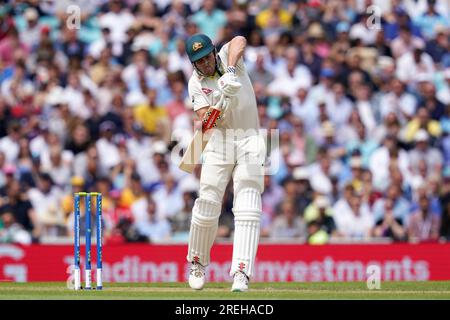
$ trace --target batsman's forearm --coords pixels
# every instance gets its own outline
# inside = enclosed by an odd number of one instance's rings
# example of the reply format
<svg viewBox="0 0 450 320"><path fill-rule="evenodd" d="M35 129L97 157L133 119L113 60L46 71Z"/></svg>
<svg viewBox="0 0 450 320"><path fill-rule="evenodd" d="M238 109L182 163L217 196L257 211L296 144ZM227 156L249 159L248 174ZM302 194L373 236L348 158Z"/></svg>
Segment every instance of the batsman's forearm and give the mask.
<svg viewBox="0 0 450 320"><path fill-rule="evenodd" d="M203 107L205 108L198 109L196 112L196 113L200 120L203 119L204 116L207 111L208 111L209 107Z"/></svg>
<svg viewBox="0 0 450 320"><path fill-rule="evenodd" d="M243 56L247 42L245 38L242 36L235 36L230 42L228 50L228 66L236 66L237 63L239 59Z"/></svg>

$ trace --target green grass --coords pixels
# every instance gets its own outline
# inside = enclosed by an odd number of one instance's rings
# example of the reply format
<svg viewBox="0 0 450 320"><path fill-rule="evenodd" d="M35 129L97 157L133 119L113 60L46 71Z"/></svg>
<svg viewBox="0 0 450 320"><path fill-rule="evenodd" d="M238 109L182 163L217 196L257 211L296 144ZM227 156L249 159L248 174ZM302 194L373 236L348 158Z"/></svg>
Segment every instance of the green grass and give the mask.
<svg viewBox="0 0 450 320"><path fill-rule="evenodd" d="M148 299L223 299L227 300L242 299L369 299L450 299L450 281L433 282L382 282L380 290L368 290L365 282L331 283L251 283L251 291L243 293L230 293L230 283L209 283L203 291L193 291L184 283L123 283L105 284L103 291L74 291L67 288L65 283L59 282L27 283L0 283L0 299L84 299L131 299L135 300Z"/></svg>

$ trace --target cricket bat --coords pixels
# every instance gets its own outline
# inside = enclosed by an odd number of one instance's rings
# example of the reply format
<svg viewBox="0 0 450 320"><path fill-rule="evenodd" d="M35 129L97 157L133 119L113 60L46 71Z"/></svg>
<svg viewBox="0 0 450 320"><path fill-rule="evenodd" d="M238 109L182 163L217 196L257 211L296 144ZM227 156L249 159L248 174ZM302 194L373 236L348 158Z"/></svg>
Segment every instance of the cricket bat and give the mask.
<svg viewBox="0 0 450 320"><path fill-rule="evenodd" d="M193 138L191 142L184 153L179 165L180 169L188 173L192 173L195 167L199 162L201 155L207 144L211 135L207 132L216 126L222 112L222 107L224 96L222 95L219 100L216 104L216 106L211 106L207 111L202 121L202 128L195 131Z"/></svg>

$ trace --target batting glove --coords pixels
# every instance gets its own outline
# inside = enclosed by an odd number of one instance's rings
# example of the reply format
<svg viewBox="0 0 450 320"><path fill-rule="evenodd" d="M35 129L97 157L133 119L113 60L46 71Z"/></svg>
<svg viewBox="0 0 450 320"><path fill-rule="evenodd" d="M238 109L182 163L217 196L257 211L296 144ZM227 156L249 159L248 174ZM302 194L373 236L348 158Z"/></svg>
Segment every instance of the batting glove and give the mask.
<svg viewBox="0 0 450 320"><path fill-rule="evenodd" d="M233 67L228 67L226 72L223 76L219 78L218 83L218 87L221 92L226 96L230 96L229 97L237 95L242 85L238 80L238 79L235 73L235 68Z"/></svg>

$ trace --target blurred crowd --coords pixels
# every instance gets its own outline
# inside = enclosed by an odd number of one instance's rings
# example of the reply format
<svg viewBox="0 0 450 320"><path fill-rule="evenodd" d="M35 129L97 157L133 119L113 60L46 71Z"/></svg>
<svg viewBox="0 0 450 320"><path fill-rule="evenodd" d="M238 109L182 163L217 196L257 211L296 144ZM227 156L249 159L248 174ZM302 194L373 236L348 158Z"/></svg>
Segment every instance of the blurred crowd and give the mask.
<svg viewBox="0 0 450 320"><path fill-rule="evenodd" d="M315 244L342 239L357 241L386 238L396 241L434 241L450 239L450 10L448 0L298 0L294 1L198 0L90 0L0 1L0 242L28 243L73 235L73 192L94 191L103 193L103 214L106 242L130 242L187 241L191 211L199 187L200 165L191 176L181 171L171 159L171 151L179 146L186 132L192 135L194 115L187 92L187 82L193 70L183 48L186 37L200 32L209 35L219 49L235 35L244 35L248 41L244 59L255 89L261 127L279 130L279 142L269 146L261 231L261 238L300 240ZM218 234L222 239L233 236L233 191L230 184L225 195Z"/></svg>

